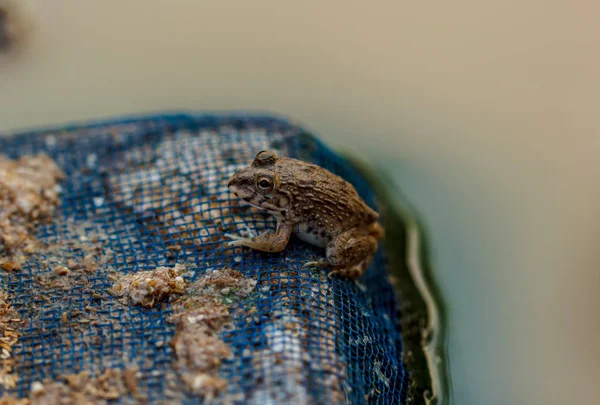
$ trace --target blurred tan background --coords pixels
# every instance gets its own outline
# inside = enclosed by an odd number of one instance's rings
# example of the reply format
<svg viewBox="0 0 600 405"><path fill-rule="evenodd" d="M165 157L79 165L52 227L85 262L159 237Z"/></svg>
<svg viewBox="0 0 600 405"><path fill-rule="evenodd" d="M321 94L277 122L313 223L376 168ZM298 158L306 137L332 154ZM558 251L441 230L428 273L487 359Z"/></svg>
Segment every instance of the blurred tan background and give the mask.
<svg viewBox="0 0 600 405"><path fill-rule="evenodd" d="M450 356L455 405L595 403L600 400L600 253L599 121L600 67L600 3L592 1L552 1L530 0L426 2L408 1L283 1L71 0L28 0L32 30L25 46L16 54L0 57L0 131L124 114L176 109L243 109L268 110L288 115L313 129L333 144L353 148L394 173L396 182L421 213L432 238L434 264L450 309Z"/></svg>

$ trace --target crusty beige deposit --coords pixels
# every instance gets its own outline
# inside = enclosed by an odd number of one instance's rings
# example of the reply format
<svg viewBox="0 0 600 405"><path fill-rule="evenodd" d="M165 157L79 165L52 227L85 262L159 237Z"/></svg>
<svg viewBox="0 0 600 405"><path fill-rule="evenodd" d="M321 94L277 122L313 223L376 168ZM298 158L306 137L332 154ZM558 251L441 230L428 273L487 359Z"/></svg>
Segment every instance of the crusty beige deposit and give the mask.
<svg viewBox="0 0 600 405"><path fill-rule="evenodd" d="M53 160L43 154L34 156L25 156L15 160L0 156L0 268L9 271L19 270L26 259L27 255L36 251L38 243L33 233L39 223L51 219L59 202L60 187L58 183L64 176Z"/></svg>
<svg viewBox="0 0 600 405"><path fill-rule="evenodd" d="M184 293L185 282L182 275L185 271L185 266L179 264L172 268L162 266L150 271L141 271L119 277L110 290L110 293L122 299L123 301L132 305L140 305L144 307L152 307L161 302L170 295Z"/></svg>

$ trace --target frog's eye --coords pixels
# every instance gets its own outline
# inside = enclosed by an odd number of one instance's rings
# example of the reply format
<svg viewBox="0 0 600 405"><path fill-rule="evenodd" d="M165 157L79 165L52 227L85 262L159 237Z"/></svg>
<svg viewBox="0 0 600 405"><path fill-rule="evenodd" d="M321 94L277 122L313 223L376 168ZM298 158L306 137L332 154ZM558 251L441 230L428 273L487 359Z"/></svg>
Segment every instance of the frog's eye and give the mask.
<svg viewBox="0 0 600 405"><path fill-rule="evenodd" d="M257 182L256 182L258 190L262 193L267 193L273 190L274 186L274 183L272 178L266 176L262 176L257 178Z"/></svg>
<svg viewBox="0 0 600 405"><path fill-rule="evenodd" d="M261 151L256 155L252 165L257 167L258 166L265 166L274 164L278 159L278 158L277 154L273 151L265 150L262 151Z"/></svg>

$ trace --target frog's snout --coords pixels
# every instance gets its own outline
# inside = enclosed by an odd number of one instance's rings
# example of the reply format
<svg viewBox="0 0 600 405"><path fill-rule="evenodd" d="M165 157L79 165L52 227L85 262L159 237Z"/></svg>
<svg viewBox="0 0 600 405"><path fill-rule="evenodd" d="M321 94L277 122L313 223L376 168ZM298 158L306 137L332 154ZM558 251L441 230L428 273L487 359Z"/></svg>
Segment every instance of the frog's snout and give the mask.
<svg viewBox="0 0 600 405"><path fill-rule="evenodd" d="M238 197L244 200L250 199L255 193L252 187L253 178L253 174L243 170L239 170L238 172L234 173L231 177L228 182L228 187L229 191Z"/></svg>
<svg viewBox="0 0 600 405"><path fill-rule="evenodd" d="M237 177L237 173L232 175L228 182L227 187L230 188L234 185L235 182Z"/></svg>
<svg viewBox="0 0 600 405"><path fill-rule="evenodd" d="M238 196L238 186L237 188L238 182L238 177L236 172L229 180L227 186L230 192L237 196Z"/></svg>

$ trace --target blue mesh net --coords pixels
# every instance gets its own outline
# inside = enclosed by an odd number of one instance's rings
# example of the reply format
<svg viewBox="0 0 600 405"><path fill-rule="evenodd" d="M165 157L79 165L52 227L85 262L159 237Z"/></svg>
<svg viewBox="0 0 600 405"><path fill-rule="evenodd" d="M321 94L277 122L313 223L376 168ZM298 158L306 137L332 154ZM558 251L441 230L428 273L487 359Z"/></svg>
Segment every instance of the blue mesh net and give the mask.
<svg viewBox="0 0 600 405"><path fill-rule="evenodd" d="M152 308L124 305L109 294L115 276L184 263L187 269L186 277L191 283L217 268L230 267L257 283L251 294L241 299L229 301L231 324L220 336L232 353L218 366L218 374L228 385L211 401L217 403L404 404L410 378L403 363L397 298L387 275L387 261L381 249L365 275L356 282L325 275L325 270L302 270L303 263L321 258L324 251L293 238L283 253L273 254L223 246L223 232L239 233L248 227L261 232L276 225L270 216L243 207L227 193L227 180L238 169L249 164L258 150L272 149L283 155L314 162L349 180L369 205L377 209L374 193L364 179L343 160L297 126L273 117L172 115L148 117L0 137L0 151L12 158L44 152L65 172L58 211L51 222L38 226L36 237L49 248L30 256L20 271L0 274L4 290L22 319L21 337L13 349L18 384L8 393L27 397L33 383L85 371L97 376L105 369L123 369L136 365L139 371L138 387L150 403L202 403L204 397L189 394L177 376L172 342L178 326L167 321L174 311L168 301ZM93 263L75 276L56 277L56 263ZM125 394L114 402L134 400Z"/></svg>

